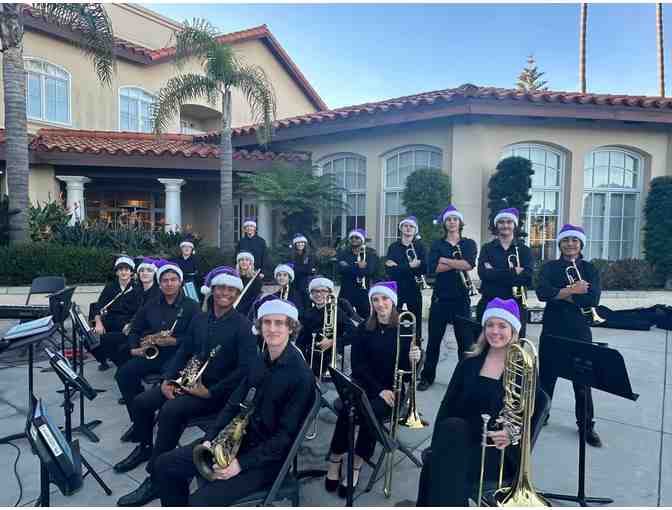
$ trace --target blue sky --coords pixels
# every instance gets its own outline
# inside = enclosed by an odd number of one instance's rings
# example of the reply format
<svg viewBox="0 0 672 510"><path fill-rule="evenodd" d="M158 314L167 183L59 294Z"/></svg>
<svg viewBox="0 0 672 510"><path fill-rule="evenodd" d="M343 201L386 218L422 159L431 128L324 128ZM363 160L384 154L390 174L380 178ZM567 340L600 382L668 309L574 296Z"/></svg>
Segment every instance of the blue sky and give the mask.
<svg viewBox="0 0 672 510"><path fill-rule="evenodd" d="M578 38L579 4L246 4L147 4L150 8L179 21L194 17L206 17L222 32L234 31L265 23L328 105L333 108L456 86L466 83L512 88L528 54L533 53L553 90L578 90ZM657 71L654 4L589 4L587 55L587 81L589 92L657 95ZM664 6L667 75L672 79L672 7ZM672 96L672 81L667 79L667 93Z"/></svg>

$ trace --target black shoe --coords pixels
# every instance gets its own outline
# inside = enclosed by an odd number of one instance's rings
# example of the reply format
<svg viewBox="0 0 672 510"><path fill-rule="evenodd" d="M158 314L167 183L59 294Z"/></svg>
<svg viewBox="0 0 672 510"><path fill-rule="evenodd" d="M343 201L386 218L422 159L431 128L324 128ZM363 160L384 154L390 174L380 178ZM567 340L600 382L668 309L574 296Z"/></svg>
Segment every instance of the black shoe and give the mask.
<svg viewBox="0 0 672 510"><path fill-rule="evenodd" d="M110 367L107 361L103 361L99 363L98 368L99 371L105 371L109 369Z"/></svg>
<svg viewBox="0 0 672 510"><path fill-rule="evenodd" d="M542 423L542 427L544 427L549 424L548 423L550 418L550 413L549 413L544 420L543 425Z"/></svg>
<svg viewBox="0 0 672 510"><path fill-rule="evenodd" d="M122 497L117 502L117 506L126 507L134 507L143 506L159 497L159 491L157 486L152 483L151 477L148 476L137 489Z"/></svg>
<svg viewBox="0 0 672 510"><path fill-rule="evenodd" d="M338 464L339 468L339 478L334 480L330 479L325 476L325 490L331 493L335 492L339 486L342 466L344 457L340 457L342 458L337 461L333 461L330 457L329 462L334 464Z"/></svg>
<svg viewBox="0 0 672 510"><path fill-rule="evenodd" d="M124 398L120 398L119 400L118 398L118 404L121 405L125 405L126 403L125 399Z"/></svg>
<svg viewBox="0 0 672 510"><path fill-rule="evenodd" d="M124 459L115 465L113 469L118 473L123 473L131 470L137 467L144 462L150 459L152 453L152 449L151 445L146 445L140 444L134 448L134 450Z"/></svg>
<svg viewBox="0 0 672 510"><path fill-rule="evenodd" d="M425 391L433 384L428 381L424 379L421 379L417 386L417 390L420 391Z"/></svg>
<svg viewBox="0 0 672 510"><path fill-rule="evenodd" d="M603 445L601 440L596 431L592 428L587 430L585 438L587 444L596 448L601 448Z"/></svg>
<svg viewBox="0 0 672 510"><path fill-rule="evenodd" d="M124 433L120 438L121 443L122 442L137 442L139 441L135 440L133 435L134 431L134 427L132 424Z"/></svg>

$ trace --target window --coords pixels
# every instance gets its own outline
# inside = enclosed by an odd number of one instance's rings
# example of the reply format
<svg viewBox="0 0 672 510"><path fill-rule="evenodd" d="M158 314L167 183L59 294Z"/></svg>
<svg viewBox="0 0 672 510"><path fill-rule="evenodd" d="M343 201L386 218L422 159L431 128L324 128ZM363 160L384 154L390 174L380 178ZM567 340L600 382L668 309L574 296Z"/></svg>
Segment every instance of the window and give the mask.
<svg viewBox="0 0 672 510"><path fill-rule="evenodd" d="M119 108L119 125L121 131L142 132L151 132L153 128L152 121L152 105L155 100L155 96L139 88L133 87L123 87L120 89Z"/></svg>
<svg viewBox="0 0 672 510"><path fill-rule="evenodd" d="M442 169L442 153L440 149L427 146L413 146L394 150L384 156L383 195L384 212L383 239L382 253L386 252L388 247L399 237L398 224L406 213L401 200L407 177L416 170L425 168Z"/></svg>
<svg viewBox="0 0 672 510"><path fill-rule="evenodd" d="M586 258L601 258L613 260L639 256L638 241L642 158L635 153L618 148L604 148L592 152L585 158L584 180L583 222L588 241L585 252Z"/></svg>
<svg viewBox="0 0 672 510"><path fill-rule="evenodd" d="M248 199L236 199L234 196L234 241L236 243L240 240L242 232L242 221L246 218L257 218L258 214L258 209L256 203L251 201ZM243 212L241 220L241 208Z"/></svg>
<svg viewBox="0 0 672 510"><path fill-rule="evenodd" d="M26 79L26 97L27 115L28 119L47 121L67 125L71 124L70 109L70 74L62 68L40 60L32 59L25 59Z"/></svg>
<svg viewBox="0 0 672 510"><path fill-rule="evenodd" d="M149 192L128 190L124 191L116 191L103 189L91 190L87 189L85 193L86 214L88 220L104 222L112 228L123 226L130 226L151 231L160 230L164 227L165 219L165 192Z"/></svg>
<svg viewBox="0 0 672 510"><path fill-rule="evenodd" d="M322 161L319 165L324 175L330 174L334 176L336 185L346 189L342 199L347 205L346 211L336 211L323 216L322 228L323 236L328 239L330 244L346 237L348 232L356 228L366 228L365 222L366 208L366 159L354 154L338 154Z"/></svg>
<svg viewBox="0 0 672 510"><path fill-rule="evenodd" d="M523 143L507 147L502 155L502 159L513 156L523 157L531 161L534 172L532 179L531 198L525 223L528 234L527 241L537 264L555 258L558 256L556 238L562 216L562 205L564 174L564 154L548 146L536 144Z"/></svg>

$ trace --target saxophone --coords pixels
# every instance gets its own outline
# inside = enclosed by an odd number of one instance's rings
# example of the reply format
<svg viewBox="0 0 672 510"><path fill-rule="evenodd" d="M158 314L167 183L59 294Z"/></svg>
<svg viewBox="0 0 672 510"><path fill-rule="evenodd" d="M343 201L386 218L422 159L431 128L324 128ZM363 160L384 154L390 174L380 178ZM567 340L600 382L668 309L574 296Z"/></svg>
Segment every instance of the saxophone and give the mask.
<svg viewBox="0 0 672 510"><path fill-rule="evenodd" d="M254 399L257 388L251 387L246 396L244 402L240 403L241 410L238 415L233 418L226 427L219 432L209 447L203 444L199 444L194 447L192 458L195 466L202 477L209 481L214 481L214 465L224 468L228 467L236 457L242 442L250 416L254 410Z"/></svg>
<svg viewBox="0 0 672 510"><path fill-rule="evenodd" d="M199 383L202 375L205 371L210 361L217 353L222 346L218 345L211 350L207 359L203 362L196 356L192 356L188 361L184 368L181 370L178 378L173 380L168 380L167 382L176 386L182 391L187 390Z"/></svg>

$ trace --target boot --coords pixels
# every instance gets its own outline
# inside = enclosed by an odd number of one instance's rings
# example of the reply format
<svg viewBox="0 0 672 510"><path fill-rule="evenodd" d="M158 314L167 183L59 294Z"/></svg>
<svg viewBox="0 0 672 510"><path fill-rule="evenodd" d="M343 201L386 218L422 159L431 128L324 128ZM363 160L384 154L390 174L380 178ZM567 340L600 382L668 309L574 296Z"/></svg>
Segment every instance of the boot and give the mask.
<svg viewBox="0 0 672 510"><path fill-rule="evenodd" d="M152 450L152 445L139 444L127 457L115 465L113 469L118 473L123 473L132 470L151 458Z"/></svg>
<svg viewBox="0 0 672 510"><path fill-rule="evenodd" d="M137 489L122 497L117 502L117 506L126 507L136 507L143 506L159 497L159 491L157 486L152 483L151 476L148 476Z"/></svg>

